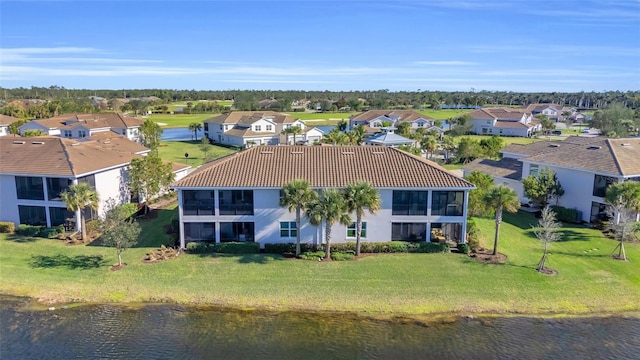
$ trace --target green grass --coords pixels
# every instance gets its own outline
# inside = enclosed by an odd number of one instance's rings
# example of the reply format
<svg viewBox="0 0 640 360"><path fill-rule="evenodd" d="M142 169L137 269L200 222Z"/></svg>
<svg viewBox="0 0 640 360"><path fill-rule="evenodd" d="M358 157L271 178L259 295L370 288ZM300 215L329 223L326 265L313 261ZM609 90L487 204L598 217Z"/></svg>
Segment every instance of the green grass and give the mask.
<svg viewBox="0 0 640 360"><path fill-rule="evenodd" d="M220 114L153 114L149 115L149 119L155 122L160 124L163 128L186 127L190 124L195 122L200 123L205 120L216 116Z"/></svg>
<svg viewBox="0 0 640 360"><path fill-rule="evenodd" d="M287 112L287 114L294 118L302 120L309 120L314 124L316 123L313 121L328 121L337 123L341 119L348 121L350 116L355 114L359 114L361 112L325 112L313 113L291 112Z"/></svg>
<svg viewBox="0 0 640 360"><path fill-rule="evenodd" d="M555 140L559 140L563 138L556 136L551 136L547 138L546 136L538 138L513 137L501 136L503 137L499 137L504 141L505 146L511 144L515 143L520 144L528 144L540 141ZM485 139L491 138L491 135L464 135L453 138L458 142L464 137L467 138L471 138L479 141Z"/></svg>
<svg viewBox="0 0 640 360"><path fill-rule="evenodd" d="M158 149L160 157L166 161L176 162L188 164L194 167L201 165L205 154L200 150L200 141L162 141ZM209 155L213 154L215 158L221 157L236 152L235 150L215 145L210 145ZM189 157L185 159L184 153L189 153Z"/></svg>
<svg viewBox="0 0 640 360"><path fill-rule="evenodd" d="M459 254L390 254L366 257L357 261L329 262L290 260L274 255L259 255L225 256L184 254L173 260L156 264L145 264L140 261L149 248L141 247L126 250L123 255L127 267L119 271L109 271L108 267L116 262L115 249L96 246L66 246L59 240L17 237L0 234L0 293L30 296L45 302L132 302L165 301L184 303L202 303L243 308L291 309L353 311L373 316L399 315L489 313L514 314L588 314L640 310L640 273L636 264L640 259L640 243L625 245L631 262L619 262L608 257L616 242L603 238L597 230L572 225L562 228L567 238L550 246L549 265L560 272L556 277L538 274L534 269L541 255L542 245L531 234L530 226L535 220L529 214L506 215L501 232L500 252L508 254L508 263L500 265L486 265ZM493 219L478 219L485 238L490 239L493 231ZM161 224L146 224L145 233L149 227Z"/></svg>
<svg viewBox="0 0 640 360"><path fill-rule="evenodd" d="M154 211L155 217L140 219L139 221L142 230L136 247L159 247L162 245L169 246L173 246L171 237L167 233L164 227L170 224L171 218L175 215L177 215L177 202L164 209L161 209Z"/></svg>
<svg viewBox="0 0 640 360"><path fill-rule="evenodd" d="M469 113L474 110L468 109L448 109L438 110L426 109L424 110L417 110L416 112L430 117L434 119L441 120L458 117L467 113Z"/></svg>
<svg viewBox="0 0 640 360"><path fill-rule="evenodd" d="M450 170L454 170L463 169L461 168L465 165L461 164L442 164L442 166L446 169Z"/></svg>
<svg viewBox="0 0 640 360"><path fill-rule="evenodd" d="M167 105L170 111L177 110L175 109L182 108L187 108L187 102L191 102L193 106L201 102L211 102L216 101L220 106L224 106L229 107L233 105L233 100L195 100L191 101L185 101L175 102Z"/></svg>

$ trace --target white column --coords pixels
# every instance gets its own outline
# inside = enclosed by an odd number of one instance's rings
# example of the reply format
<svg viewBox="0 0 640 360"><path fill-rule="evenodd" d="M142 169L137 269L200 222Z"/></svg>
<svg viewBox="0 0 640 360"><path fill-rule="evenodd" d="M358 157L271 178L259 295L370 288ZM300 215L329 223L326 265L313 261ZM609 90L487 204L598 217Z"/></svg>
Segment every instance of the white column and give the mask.
<svg viewBox="0 0 640 360"><path fill-rule="evenodd" d="M467 225L468 207L468 203L469 189L464 192L463 214L463 218L461 233L462 238L461 241L462 243L466 243L466 231Z"/></svg>
<svg viewBox="0 0 640 360"><path fill-rule="evenodd" d="M184 249L186 248L184 231L183 214L183 193L181 189L179 189L178 192L178 200L179 230L180 248Z"/></svg>

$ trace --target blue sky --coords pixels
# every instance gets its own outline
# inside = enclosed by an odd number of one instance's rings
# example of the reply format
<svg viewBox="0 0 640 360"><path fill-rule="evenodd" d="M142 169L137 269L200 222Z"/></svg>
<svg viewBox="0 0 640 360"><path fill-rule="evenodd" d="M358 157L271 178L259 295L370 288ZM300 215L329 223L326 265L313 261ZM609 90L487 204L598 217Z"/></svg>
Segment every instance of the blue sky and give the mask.
<svg viewBox="0 0 640 360"><path fill-rule="evenodd" d="M0 5L0 86L8 88L57 85L69 88L110 89L137 88L201 89L341 90L438 90L571 91L640 90L640 1L526 0L320 1L304 0L290 1L22 1L1 0Z"/></svg>

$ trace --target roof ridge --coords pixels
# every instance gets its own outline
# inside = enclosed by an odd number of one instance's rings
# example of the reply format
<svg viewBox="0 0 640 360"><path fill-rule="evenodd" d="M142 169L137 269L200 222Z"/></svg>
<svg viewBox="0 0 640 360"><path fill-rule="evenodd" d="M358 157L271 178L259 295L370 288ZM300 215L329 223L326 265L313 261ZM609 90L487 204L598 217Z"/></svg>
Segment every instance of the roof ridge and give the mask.
<svg viewBox="0 0 640 360"><path fill-rule="evenodd" d="M390 150L398 152L401 154L410 158L428 165L439 171L443 172L450 176L458 178L471 185L475 187L476 186L462 177L459 177L437 163L431 160L423 158L420 156L414 155L404 151L392 147L388 147Z"/></svg>
<svg viewBox="0 0 640 360"><path fill-rule="evenodd" d="M605 141L609 150L612 154L616 167L617 167L620 174L624 175L624 172L620 163L618 159L618 155L614 148L613 144L611 142L612 139L607 138Z"/></svg>
<svg viewBox="0 0 640 360"><path fill-rule="evenodd" d="M63 150L64 155L66 160L69 165L71 172L74 175L78 175L75 170L74 167L74 165L67 150L67 145L64 141L64 140L60 138L61 139L55 139L58 140Z"/></svg>

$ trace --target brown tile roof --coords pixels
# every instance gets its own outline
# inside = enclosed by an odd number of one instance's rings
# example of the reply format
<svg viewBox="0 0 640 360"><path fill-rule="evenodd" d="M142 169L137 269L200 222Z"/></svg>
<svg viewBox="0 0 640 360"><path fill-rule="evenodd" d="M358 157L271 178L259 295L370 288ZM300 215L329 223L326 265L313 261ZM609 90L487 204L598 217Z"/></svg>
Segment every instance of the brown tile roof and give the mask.
<svg viewBox="0 0 640 360"><path fill-rule="evenodd" d="M250 188L263 187L279 188L294 179L305 179L315 188L333 187L344 187L348 184L366 180L376 187L437 187L470 188L474 186L465 180L452 174L435 163L393 148L366 146L257 146L209 163L174 184L173 187L246 187Z"/></svg>
<svg viewBox="0 0 640 360"><path fill-rule="evenodd" d="M67 139L54 136L41 136L43 137L31 138L0 137L0 152L2 160L0 164L0 173L63 176L76 176L101 170L107 168L127 164L133 159L142 156L130 152L134 145L126 149L116 146L115 142L123 141L123 145L135 144L137 149L140 145L127 140L112 139L111 141L103 140L87 140L79 141L75 139Z"/></svg>
<svg viewBox="0 0 640 360"><path fill-rule="evenodd" d="M252 136L264 136L268 135L273 136L277 136L278 134L274 132L257 132L250 129L252 128L237 128L235 127L223 133L226 135L241 137Z"/></svg>
<svg viewBox="0 0 640 360"><path fill-rule="evenodd" d="M494 123L494 128L528 128L531 126L526 126L528 125L515 121L509 121L497 120L495 124Z"/></svg>
<svg viewBox="0 0 640 360"><path fill-rule="evenodd" d="M414 121L421 118L427 120L434 120L434 119L411 110L370 110L354 116L350 120L370 121L382 116L393 117L398 117L398 121L404 122L405 121Z"/></svg>
<svg viewBox="0 0 640 360"><path fill-rule="evenodd" d="M525 111L530 112L534 111L538 111L540 112L547 108L552 107L559 111L562 111L564 107L565 106L557 104L551 103L539 103L535 104L529 104L525 110Z"/></svg>
<svg viewBox="0 0 640 360"><path fill-rule="evenodd" d="M205 122L219 124L251 124L265 117L269 117L271 121L280 124L288 124L296 121L297 120L287 114L271 111L236 111L224 114L204 120Z"/></svg>
<svg viewBox="0 0 640 360"><path fill-rule="evenodd" d="M503 158L499 160L485 159L477 159L465 165L463 168L468 171L477 171L494 176L517 180L522 180L522 162L516 159L510 158Z"/></svg>
<svg viewBox="0 0 640 360"><path fill-rule="evenodd" d="M191 166L186 164L171 162L172 170L173 173L186 169L191 168Z"/></svg>
<svg viewBox="0 0 640 360"><path fill-rule="evenodd" d="M136 118L128 117L118 113L109 113L81 114L74 113L70 114L65 114L50 118L33 120L31 120L48 128L72 129L71 128L81 125L89 129L104 128L123 128L141 126L144 122L143 120Z"/></svg>
<svg viewBox="0 0 640 360"><path fill-rule="evenodd" d="M0 115L0 125L9 125L15 122L22 120L22 119L14 117L1 114Z"/></svg>
<svg viewBox="0 0 640 360"><path fill-rule="evenodd" d="M484 108L475 110L468 114L474 119L495 119L499 120L504 119L522 119L523 115L529 113L521 109L501 108Z"/></svg>
<svg viewBox="0 0 640 360"><path fill-rule="evenodd" d="M559 147L551 151L530 156L526 160L538 163L576 169L585 170L612 175L625 176L640 175L640 138L634 138L617 139L597 138L590 138L594 140L592 141L576 144L576 143L567 144L561 143Z"/></svg>
<svg viewBox="0 0 640 360"><path fill-rule="evenodd" d="M510 153L522 155L524 157L556 151L563 151L576 145L587 144L601 140L601 138L593 137L589 137L569 136L563 141L541 141L528 144L520 144L514 143L506 146L499 152L506 153Z"/></svg>

